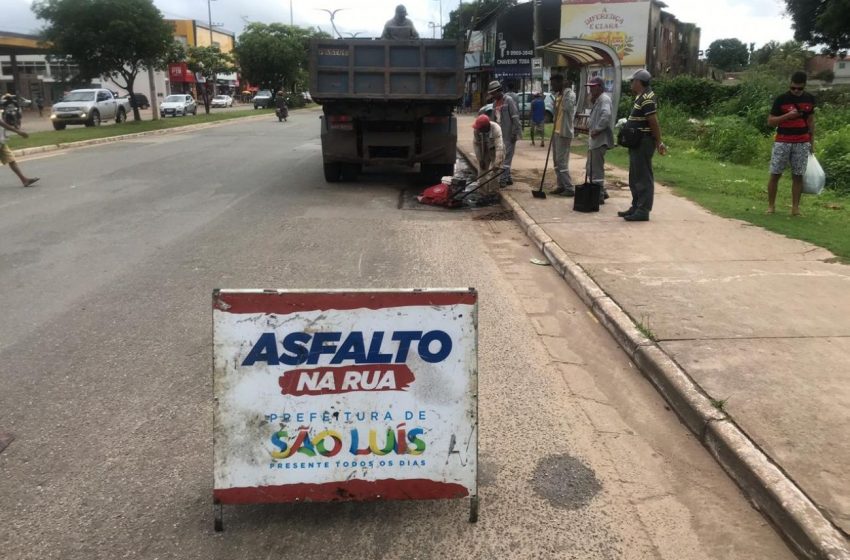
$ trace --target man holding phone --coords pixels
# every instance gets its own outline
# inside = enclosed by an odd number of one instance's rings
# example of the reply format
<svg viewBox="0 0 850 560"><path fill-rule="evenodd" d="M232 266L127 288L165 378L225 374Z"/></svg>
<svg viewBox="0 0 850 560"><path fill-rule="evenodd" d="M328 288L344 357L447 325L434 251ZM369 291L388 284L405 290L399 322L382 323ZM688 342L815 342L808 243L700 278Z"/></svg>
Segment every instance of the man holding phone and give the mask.
<svg viewBox="0 0 850 560"><path fill-rule="evenodd" d="M807 78L805 72L796 72L792 75L789 91L776 98L768 118L768 125L777 129L770 165L770 178L768 184L768 214L775 214L775 202L780 178L786 167L790 166L792 174L792 203L791 216L798 216L803 184L803 176L806 170L809 154L814 152L814 139L815 125L814 114L816 102L814 97L805 90Z"/></svg>

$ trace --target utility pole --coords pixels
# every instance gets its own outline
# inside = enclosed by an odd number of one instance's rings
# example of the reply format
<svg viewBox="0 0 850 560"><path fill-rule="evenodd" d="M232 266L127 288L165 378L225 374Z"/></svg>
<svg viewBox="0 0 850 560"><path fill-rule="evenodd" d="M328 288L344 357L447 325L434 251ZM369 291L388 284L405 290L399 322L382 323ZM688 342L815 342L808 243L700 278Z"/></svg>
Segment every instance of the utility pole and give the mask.
<svg viewBox="0 0 850 560"><path fill-rule="evenodd" d="M440 20L440 37L442 40L443 36L443 21L442 4L442 0L436 0L439 2Z"/></svg>
<svg viewBox="0 0 850 560"><path fill-rule="evenodd" d="M428 26L432 31L432 39L435 39L435 35L437 26L438 25L431 21L428 22Z"/></svg>
<svg viewBox="0 0 850 560"><path fill-rule="evenodd" d="M293 2L294 1L290 0L289 5L290 3L290 26L294 26L293 7Z"/></svg>

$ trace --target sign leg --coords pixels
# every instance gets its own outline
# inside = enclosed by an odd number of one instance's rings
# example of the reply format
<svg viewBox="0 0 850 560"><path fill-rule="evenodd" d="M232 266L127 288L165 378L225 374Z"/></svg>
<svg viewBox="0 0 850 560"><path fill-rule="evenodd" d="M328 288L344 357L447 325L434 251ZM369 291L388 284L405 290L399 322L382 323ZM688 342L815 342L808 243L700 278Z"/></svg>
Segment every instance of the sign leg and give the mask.
<svg viewBox="0 0 850 560"><path fill-rule="evenodd" d="M223 505L220 503L214 503L213 507L214 519L214 528L215 532L221 532L224 530L223 523Z"/></svg>
<svg viewBox="0 0 850 560"><path fill-rule="evenodd" d="M471 497L470 506L470 511L469 522L473 523L477 522L478 518L479 506L479 498L477 495Z"/></svg>

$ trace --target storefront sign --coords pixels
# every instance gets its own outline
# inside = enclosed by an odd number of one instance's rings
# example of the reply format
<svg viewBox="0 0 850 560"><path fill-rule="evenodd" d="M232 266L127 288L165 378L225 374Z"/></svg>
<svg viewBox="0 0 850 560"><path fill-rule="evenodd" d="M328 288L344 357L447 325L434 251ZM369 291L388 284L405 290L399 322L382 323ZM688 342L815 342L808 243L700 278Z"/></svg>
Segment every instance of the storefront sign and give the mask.
<svg viewBox="0 0 850 560"><path fill-rule="evenodd" d="M456 498L477 496L477 293L473 290L346 292L235 291L223 290L213 293L214 397L214 499L220 504L275 502Z"/></svg>
<svg viewBox="0 0 850 560"><path fill-rule="evenodd" d="M500 16L497 21L494 71L496 79L515 78L523 78L530 79L532 75L533 39L533 7L531 2L513 7Z"/></svg>
<svg viewBox="0 0 850 560"><path fill-rule="evenodd" d="M564 0L561 11L561 38L578 38L602 42L612 47L618 55L622 66L644 66L646 62L648 29L651 3L647 1L601 2L589 2L585 0Z"/></svg>

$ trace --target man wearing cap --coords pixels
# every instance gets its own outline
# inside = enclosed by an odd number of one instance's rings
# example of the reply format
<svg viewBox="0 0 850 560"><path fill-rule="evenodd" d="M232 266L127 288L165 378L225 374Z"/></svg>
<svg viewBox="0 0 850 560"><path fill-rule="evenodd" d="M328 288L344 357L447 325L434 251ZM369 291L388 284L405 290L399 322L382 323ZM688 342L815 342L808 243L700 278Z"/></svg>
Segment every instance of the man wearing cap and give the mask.
<svg viewBox="0 0 850 560"><path fill-rule="evenodd" d="M617 214L629 222L648 221L653 206L654 192L654 176L652 166L652 159L656 149L660 155L666 154L666 145L662 142L660 126L657 119L657 110L656 97L650 86L651 74L645 70L639 70L631 77L631 89L636 97L631 113L625 126L636 128L641 132L642 138L637 146L629 148L629 185L632 196L632 202L629 209Z"/></svg>
<svg viewBox="0 0 850 560"><path fill-rule="evenodd" d="M383 39L404 40L417 39L419 36L412 21L406 17L407 13L406 7L400 4L396 7L394 18L386 22L381 38Z"/></svg>
<svg viewBox="0 0 850 560"><path fill-rule="evenodd" d="M556 74L550 78L550 89L557 94L556 103L556 110L551 148L553 153L554 166L557 180L557 185L552 194L567 196L574 196L575 192L569 173L569 159L571 142L574 136L574 121L576 110L576 97L572 89L572 83L570 79L565 80L562 75Z"/></svg>
<svg viewBox="0 0 850 560"><path fill-rule="evenodd" d="M502 168L505 156L505 147L503 141L502 130L498 123L492 121L485 115L479 115L473 123L474 137L473 143L475 155L478 161L480 173L482 176L485 172ZM495 177L483 183L479 190L483 196L495 195L498 190L498 183Z"/></svg>
<svg viewBox="0 0 850 560"><path fill-rule="evenodd" d="M604 81L598 77L594 77L588 82L591 98L593 104L588 121L589 137L586 173L592 183L599 184L601 188L601 203L608 197L604 184L604 164L606 151L614 146L612 101L604 90Z"/></svg>
<svg viewBox="0 0 850 560"><path fill-rule="evenodd" d="M504 160L502 166L504 172L500 179L500 186L512 185L511 166L516 144L521 134L521 126L518 107L511 97L505 95L501 85L497 80L489 82L488 92L493 98L493 113L495 121L499 124L504 142Z"/></svg>

